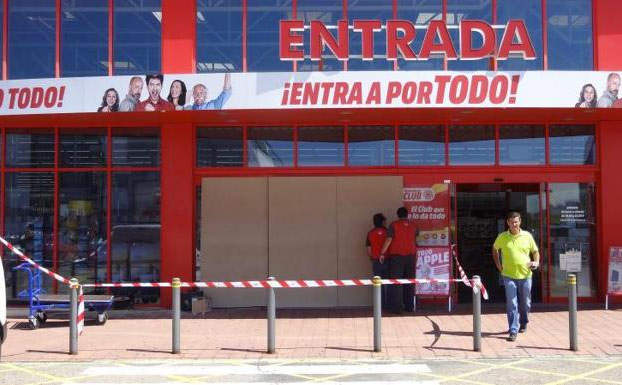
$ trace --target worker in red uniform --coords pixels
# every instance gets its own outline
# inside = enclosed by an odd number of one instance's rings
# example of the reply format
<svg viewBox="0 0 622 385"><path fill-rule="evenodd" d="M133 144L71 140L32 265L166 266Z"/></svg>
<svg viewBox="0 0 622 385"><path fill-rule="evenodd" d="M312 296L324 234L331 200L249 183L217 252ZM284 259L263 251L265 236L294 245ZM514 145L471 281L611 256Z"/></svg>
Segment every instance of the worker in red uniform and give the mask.
<svg viewBox="0 0 622 385"><path fill-rule="evenodd" d="M397 211L398 220L392 222L387 231L387 238L381 250L381 259L388 258L388 276L395 279L415 277L416 249L415 241L416 239L416 227L408 220L408 211L406 207L400 207ZM412 283L405 285L391 285L388 294L388 303L391 311L396 314L401 314L403 310L410 312L414 312L414 292Z"/></svg>
<svg viewBox="0 0 622 385"><path fill-rule="evenodd" d="M381 251L387 237L386 218L382 213L376 213L373 217L374 228L367 233L366 242L367 253L372 263L372 268L373 276L378 276L382 278L387 278L387 264L384 259L384 256L381 256ZM386 286L381 286L381 297L382 307L385 307L387 298L386 291Z"/></svg>

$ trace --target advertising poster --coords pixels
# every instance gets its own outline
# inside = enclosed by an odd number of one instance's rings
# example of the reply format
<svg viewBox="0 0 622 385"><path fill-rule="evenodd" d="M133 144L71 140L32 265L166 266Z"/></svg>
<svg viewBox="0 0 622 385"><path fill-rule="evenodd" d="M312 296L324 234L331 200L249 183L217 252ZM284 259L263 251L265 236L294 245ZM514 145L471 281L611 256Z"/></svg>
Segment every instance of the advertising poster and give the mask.
<svg viewBox="0 0 622 385"><path fill-rule="evenodd" d="M608 284L608 294L622 294L622 246L613 246L609 248L609 261Z"/></svg>
<svg viewBox="0 0 622 385"><path fill-rule="evenodd" d="M444 246L449 246L449 209L450 205L449 188L449 184L425 184L415 183L412 177L404 176L403 202L409 213L409 218L415 225L418 231L417 242L417 247L429 246L433 247Z"/></svg>
<svg viewBox="0 0 622 385"><path fill-rule="evenodd" d="M599 71L563 71L493 72L488 71L466 72L437 71L341 71L337 72L294 72L183 74L143 74L132 76L30 79L0 81L0 115L101 112L106 113L126 113L131 111L182 112L188 110L251 109L404 108L603 108L622 108L622 99L605 92L610 79L618 79L622 73ZM546 98L542 98L542 90L547 90Z"/></svg>
<svg viewBox="0 0 622 385"><path fill-rule="evenodd" d="M417 249L417 254L416 277L419 279L450 279L451 259L448 247L421 247ZM449 285L446 281L433 283L417 284L415 288L416 295L449 296Z"/></svg>

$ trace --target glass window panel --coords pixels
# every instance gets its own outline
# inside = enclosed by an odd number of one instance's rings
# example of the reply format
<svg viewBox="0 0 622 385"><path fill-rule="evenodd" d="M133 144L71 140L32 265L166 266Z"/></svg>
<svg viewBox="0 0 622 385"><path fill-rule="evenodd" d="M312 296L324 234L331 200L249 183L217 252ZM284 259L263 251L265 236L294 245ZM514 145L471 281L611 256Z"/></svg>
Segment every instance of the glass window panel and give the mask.
<svg viewBox="0 0 622 385"><path fill-rule="evenodd" d="M594 70L593 53L592 8L592 0L547 0L547 47L548 69L555 70Z"/></svg>
<svg viewBox="0 0 622 385"><path fill-rule="evenodd" d="M308 26L311 20L321 20L327 26L336 26L338 20L343 19L343 0L298 0L296 5L297 7L297 18L303 20L305 25ZM310 61L310 31L307 27L304 32L304 46L305 60L297 63L297 71L316 71L320 70L319 61ZM343 70L343 63L333 57L335 56L326 52L325 50L322 61L322 71L339 71Z"/></svg>
<svg viewBox="0 0 622 385"><path fill-rule="evenodd" d="M395 166L395 134L394 127L390 126L352 126L348 128L348 166Z"/></svg>
<svg viewBox="0 0 622 385"><path fill-rule="evenodd" d="M112 281L143 282L158 282L160 278L160 180L158 172L125 172L112 174L111 253ZM140 290L128 289L113 289L113 295L130 297L136 303L159 303L159 288L141 288Z"/></svg>
<svg viewBox="0 0 622 385"><path fill-rule="evenodd" d="M134 74L157 73L161 71L161 0L114 0L114 7L114 74Z"/></svg>
<svg viewBox="0 0 622 385"><path fill-rule="evenodd" d="M482 125L467 125L463 126L450 126L449 133L449 161L451 165L486 165L495 163L495 131L494 126Z"/></svg>
<svg viewBox="0 0 622 385"><path fill-rule="evenodd" d="M293 167L293 127L248 127L247 153L248 167Z"/></svg>
<svg viewBox="0 0 622 385"><path fill-rule="evenodd" d="M524 20L525 24L536 54L536 60L525 60L521 58L509 58L506 60L498 60L498 70L543 70L542 31L542 7L541 0L525 0L521 1L509 0L497 0L497 24L504 25L511 19L520 19ZM498 45L499 45L505 29L497 30Z"/></svg>
<svg viewBox="0 0 622 385"><path fill-rule="evenodd" d="M292 19L293 13L292 0L285 0L273 2L267 2L264 0L248 0L247 5L247 55L248 71L253 72L279 71L284 72L292 71L292 63L289 61L281 61L279 53L279 21L282 19Z"/></svg>
<svg viewBox="0 0 622 385"><path fill-rule="evenodd" d="M3 41L4 25L3 26L4 20L4 0L0 0L0 41ZM2 63L4 58L3 57L3 50L0 50L0 63Z"/></svg>
<svg viewBox="0 0 622 385"><path fill-rule="evenodd" d="M28 134L8 133L6 136L7 143L6 150L6 167L54 167L54 134L49 130L45 133L36 133Z"/></svg>
<svg viewBox="0 0 622 385"><path fill-rule="evenodd" d="M397 0L397 13L398 19L408 20L414 22L417 27L426 27L431 20L442 20L443 7L442 0ZM443 58L431 58L424 61L407 61L402 59L398 59L399 70L442 70L444 67ZM422 28L417 28L415 39L411 46L415 54L419 54L426 30Z"/></svg>
<svg viewBox="0 0 622 385"><path fill-rule="evenodd" d="M36 262L50 269L53 269L53 232L54 210L54 174L38 172L32 173L18 172L20 173L7 173L5 177L5 236L8 241L19 248ZM15 272L11 269L22 262L10 253L5 253L3 259L7 290L7 298L26 298L18 294L28 288L28 282L26 271ZM41 278L41 286L46 293L52 293L53 279L42 273Z"/></svg>
<svg viewBox="0 0 622 385"><path fill-rule="evenodd" d="M55 51L56 43L55 0L22 0L12 1L9 7L8 39L8 78L13 79L36 78L51 78L55 76Z"/></svg>
<svg viewBox="0 0 622 385"><path fill-rule="evenodd" d="M226 0L217 2L209 0L197 0L197 72L242 72L242 17L243 9L241 0Z"/></svg>
<svg viewBox="0 0 622 385"><path fill-rule="evenodd" d="M160 163L160 138L158 129L144 129L139 132L134 131L130 131L126 133L113 133L112 142L112 162L113 166L158 166Z"/></svg>
<svg viewBox="0 0 622 385"><path fill-rule="evenodd" d="M447 23L454 46L460 57L460 43L459 24L464 19L485 21L492 24L492 0L447 0ZM488 70L492 69L490 57L478 60L452 60L448 61L448 70L463 71ZM483 45L483 39L480 33L472 33L472 45L476 49Z"/></svg>
<svg viewBox="0 0 622 385"><path fill-rule="evenodd" d="M553 125L549 127L550 164L569 164L584 165L595 164L596 152L594 129L594 125Z"/></svg>
<svg viewBox="0 0 622 385"><path fill-rule="evenodd" d="M59 273L66 277L76 277L82 282L107 282L107 261L106 250L107 238L106 223L107 219L106 212L106 174L102 172L80 172L76 173L61 173L59 191L59 212L58 237L59 241L58 256ZM94 292L94 288L86 288L85 292ZM68 292L66 287L62 286L61 292Z"/></svg>
<svg viewBox="0 0 622 385"><path fill-rule="evenodd" d="M76 76L104 76L108 74L108 0L62 0L61 7L61 75L65 77Z"/></svg>
<svg viewBox="0 0 622 385"><path fill-rule="evenodd" d="M60 167L97 167L106 166L107 162L107 137L105 129L101 129L99 133L72 133L73 130L62 132L59 136L60 142L59 146L60 158Z"/></svg>
<svg viewBox="0 0 622 385"><path fill-rule="evenodd" d="M349 48L350 54L350 59L348 62L348 70L393 70L393 62L386 60L386 30L379 31L374 33L374 60L366 61L362 61L362 41L360 32L355 32L350 30L350 44ZM392 2L387 1L381 2L374 0L360 0L348 2L347 13L350 26L355 19L366 20L381 20L384 25L388 19L392 19L393 11Z"/></svg>
<svg viewBox="0 0 622 385"><path fill-rule="evenodd" d="M399 158L398 165L403 166L428 165L445 165L445 133L444 126L399 126L399 135L398 154Z"/></svg>
<svg viewBox="0 0 622 385"><path fill-rule="evenodd" d="M550 183L549 188L550 218L551 275L551 297L567 297L568 293L566 278L568 271L560 266L560 254L566 254L572 251L577 251L580 255L580 271L576 272L577 276L577 289L579 297L592 297L596 295L597 278L595 264L597 249L595 233L596 229L594 184L589 183Z"/></svg>
<svg viewBox="0 0 622 385"><path fill-rule="evenodd" d="M500 126L499 137L500 164L510 165L515 164L545 164L545 127L542 125L506 125Z"/></svg>
<svg viewBox="0 0 622 385"><path fill-rule="evenodd" d="M202 167L243 167L243 129L240 127L202 127L197 129L197 166Z"/></svg>
<svg viewBox="0 0 622 385"><path fill-rule="evenodd" d="M298 136L298 166L344 166L344 136L343 127L339 126L318 126L316 127L299 127Z"/></svg>

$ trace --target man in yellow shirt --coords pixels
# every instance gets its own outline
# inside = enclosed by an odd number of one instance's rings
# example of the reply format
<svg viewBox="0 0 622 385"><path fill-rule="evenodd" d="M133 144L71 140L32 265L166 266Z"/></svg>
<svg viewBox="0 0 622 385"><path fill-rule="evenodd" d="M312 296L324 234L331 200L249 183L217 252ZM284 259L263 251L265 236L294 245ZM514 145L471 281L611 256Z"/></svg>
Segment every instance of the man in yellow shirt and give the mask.
<svg viewBox="0 0 622 385"><path fill-rule="evenodd" d="M509 327L509 341L516 341L517 332L523 333L527 331L528 318L531 302L532 270L539 268L539 251L531 234L520 228L521 222L520 212L511 211L506 216L506 221L509 229L499 234L494 242L492 253L495 264L503 278L506 297L506 308ZM502 262L499 257L499 250L501 250Z"/></svg>

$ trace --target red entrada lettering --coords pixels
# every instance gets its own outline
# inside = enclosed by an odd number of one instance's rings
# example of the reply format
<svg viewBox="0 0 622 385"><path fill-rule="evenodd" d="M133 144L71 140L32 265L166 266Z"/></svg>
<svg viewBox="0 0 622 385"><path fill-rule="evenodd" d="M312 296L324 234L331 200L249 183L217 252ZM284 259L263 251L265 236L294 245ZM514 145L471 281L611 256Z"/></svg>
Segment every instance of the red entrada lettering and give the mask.
<svg viewBox="0 0 622 385"><path fill-rule="evenodd" d="M336 37L321 20L312 20L307 27L303 20L280 20L280 60L304 61L304 40L302 32L306 28L310 29L310 60L319 61L326 48L339 60L344 61L350 59L350 49L349 45L350 31L360 34L361 44L361 52L355 53L361 55L362 60L373 60L375 52L374 47L374 37L376 33L386 33L386 51L378 54L384 54L387 60L397 60L399 56L406 60L427 60L431 57L441 56L451 60L476 60L492 56L504 61L510 57L521 57L525 60L532 60L536 58L536 53L523 20L509 20L500 42L497 42L497 35L492 25L480 20L462 20L459 25L459 38L457 42L453 41L446 23L441 20L434 20L430 22L424 36L420 51L416 53L412 48L417 32L413 23L407 20L387 20L384 29L381 20L354 20L351 27L346 19L337 21ZM474 46L474 34L481 35L483 43L479 46ZM458 43L458 52L455 43Z"/></svg>

